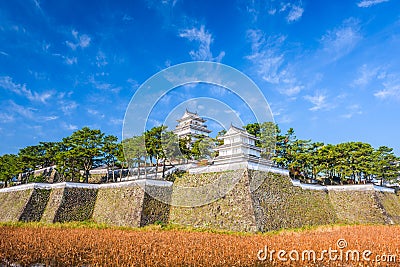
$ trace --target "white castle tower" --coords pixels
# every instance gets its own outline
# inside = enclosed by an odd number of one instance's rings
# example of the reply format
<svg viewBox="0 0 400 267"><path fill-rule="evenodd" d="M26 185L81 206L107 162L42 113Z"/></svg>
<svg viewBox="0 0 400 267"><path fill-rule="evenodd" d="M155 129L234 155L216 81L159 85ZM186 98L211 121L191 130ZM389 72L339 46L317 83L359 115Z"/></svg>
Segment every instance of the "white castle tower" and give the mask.
<svg viewBox="0 0 400 267"><path fill-rule="evenodd" d="M219 137L224 141L222 145L217 148L219 155L214 161L215 166L216 165L228 163L243 162L259 162L262 149L256 146L256 141L258 138L250 134L245 130L231 125L227 132L223 136Z"/></svg>
<svg viewBox="0 0 400 267"><path fill-rule="evenodd" d="M190 112L186 109L186 110L182 118L177 120L178 124L174 130L173 131L179 138L189 136L193 137L197 135L201 135L208 136L211 131L207 127L204 123L206 122L206 120L202 118L196 113Z"/></svg>

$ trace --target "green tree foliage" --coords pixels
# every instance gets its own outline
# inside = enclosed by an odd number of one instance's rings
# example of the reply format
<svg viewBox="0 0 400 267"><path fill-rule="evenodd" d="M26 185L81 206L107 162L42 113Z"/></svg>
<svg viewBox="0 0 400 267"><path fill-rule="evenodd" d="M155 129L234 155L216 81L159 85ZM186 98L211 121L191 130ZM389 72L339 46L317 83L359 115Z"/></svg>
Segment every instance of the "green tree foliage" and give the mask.
<svg viewBox="0 0 400 267"><path fill-rule="evenodd" d="M126 162L127 162L129 167L137 167L138 169L138 176L140 173L140 169L141 163L145 161L147 151L146 150L145 139L144 135L139 135L141 136L134 136L130 138L126 139L125 138L122 142L124 150L125 158Z"/></svg>
<svg viewBox="0 0 400 267"><path fill-rule="evenodd" d="M114 169L119 157L121 156L121 151L120 153L121 146L117 143L118 139L116 136L110 135L108 135L104 137L101 151L102 153L102 160L105 165L106 163L107 169L107 176L106 178L108 182L109 178L109 171L111 168L112 172L112 177L113 181L117 181L116 180Z"/></svg>
<svg viewBox="0 0 400 267"><path fill-rule="evenodd" d="M192 158L191 143L192 140L190 136L185 136L187 137L179 138L179 148L181 152L181 156L183 160L189 160Z"/></svg>
<svg viewBox="0 0 400 267"><path fill-rule="evenodd" d="M37 145L25 147L19 151L18 155L11 155L7 154L0 157L0 181L7 182L20 173L24 173L22 182L44 180L39 176L33 177L33 170L57 165L57 170L64 181L80 181L82 170L84 175L84 182L88 181L89 171L98 166L105 164L108 169L113 169L117 166L126 167L137 167L140 175L140 168L149 162L158 164L161 159L164 164L164 170L167 159L171 161L210 158L218 155L212 151L214 147L222 144L221 136L227 131L220 131L215 139L202 136L178 138L164 126L159 126L151 129L139 136L134 136L119 143L116 136L106 135L99 130L93 130L87 127L82 128L60 142L41 142ZM277 166L289 169L291 175L297 178L305 180L309 179L324 178L329 183L350 183L369 182L376 178L381 180L382 184L398 180L400 169L399 158L393 153L393 149L385 146L374 149L371 145L361 142L348 142L334 145L297 139L293 128L288 129L284 135L276 124L270 122L248 124L244 128L258 138L256 145L263 148L262 157L273 160Z"/></svg>
<svg viewBox="0 0 400 267"><path fill-rule="evenodd" d="M204 159L208 159L212 158L215 153L214 154L214 149L216 145L216 140L212 138L203 135L200 135L196 136L196 139L192 145L191 150L191 154L193 158L197 160Z"/></svg>
<svg viewBox="0 0 400 267"><path fill-rule="evenodd" d="M156 161L156 165L158 165L159 161L163 156L162 140L162 136L165 132L167 128L167 127L162 125L160 126L154 127L151 129L146 131L144 135L145 139L146 150L151 162L152 162L154 158Z"/></svg>
<svg viewBox="0 0 400 267"><path fill-rule="evenodd" d="M272 122L264 122L262 123L254 123L244 126L247 132L257 137L256 143L255 143L258 147L262 148L261 157L267 159L272 159L275 153L276 144L277 140L277 134L279 130L276 124Z"/></svg>
<svg viewBox="0 0 400 267"><path fill-rule="evenodd" d="M20 167L23 173L25 173L24 177L22 182L27 182L31 179L33 179L32 175L34 170L37 169L44 168L52 166L56 164L56 156L59 151L60 144L57 142L40 142L39 145L29 146L20 150L18 154L19 159L20 163Z"/></svg>
<svg viewBox="0 0 400 267"><path fill-rule="evenodd" d="M381 146L373 153L372 157L373 161L371 165L375 171L375 174L380 177L382 177L381 181L381 185L383 185L385 181L392 181L398 177L400 168L399 163L399 158L394 155L393 149L385 146Z"/></svg>
<svg viewBox="0 0 400 267"><path fill-rule="evenodd" d="M0 157L0 181L4 182L6 187L8 186L8 182L13 178L16 177L21 170L20 168L20 164L18 156L13 154L6 154Z"/></svg>

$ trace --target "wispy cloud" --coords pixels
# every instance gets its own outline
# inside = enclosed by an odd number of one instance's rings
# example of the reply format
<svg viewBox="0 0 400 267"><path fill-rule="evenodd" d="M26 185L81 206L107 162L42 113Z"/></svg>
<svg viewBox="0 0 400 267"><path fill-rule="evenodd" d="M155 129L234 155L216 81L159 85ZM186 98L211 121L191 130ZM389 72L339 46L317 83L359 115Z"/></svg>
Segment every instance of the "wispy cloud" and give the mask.
<svg viewBox="0 0 400 267"><path fill-rule="evenodd" d="M72 114L72 113L78 106L78 105L75 101L62 99L63 98L62 96L58 102L59 109L63 112L64 115L68 115Z"/></svg>
<svg viewBox="0 0 400 267"><path fill-rule="evenodd" d="M313 95L308 95L304 96L304 99L310 102L310 103L314 105L310 108L308 109L311 111L315 111L327 109L330 107L328 103L327 102L327 97L326 95L319 92L318 92Z"/></svg>
<svg viewBox="0 0 400 267"><path fill-rule="evenodd" d="M41 4L39 0L32 0L37 10L41 12L43 15L43 10L41 6Z"/></svg>
<svg viewBox="0 0 400 267"><path fill-rule="evenodd" d="M366 8L382 3L387 2L390 0L363 0L358 3L357 2L357 6L362 8Z"/></svg>
<svg viewBox="0 0 400 267"><path fill-rule="evenodd" d="M353 81L351 85L357 87L365 87L375 80L381 80L386 78L386 73L383 67L373 67L366 65L368 64L364 64L358 69L357 74L357 78Z"/></svg>
<svg viewBox="0 0 400 267"><path fill-rule="evenodd" d="M393 99L400 100L400 79L392 78L390 78L381 84L383 85L383 89L380 90L374 93L374 96L380 99Z"/></svg>
<svg viewBox="0 0 400 267"><path fill-rule="evenodd" d="M9 54L3 51L0 51L0 54L4 56L9 56Z"/></svg>
<svg viewBox="0 0 400 267"><path fill-rule="evenodd" d="M35 109L28 107L16 104L13 100L9 101L9 106L13 112L14 112L20 115L25 118L29 119L33 119L35 118L33 110Z"/></svg>
<svg viewBox="0 0 400 267"><path fill-rule="evenodd" d="M53 96L53 92L49 91L41 93L35 92L34 92L26 87L26 84L20 84L13 82L13 79L9 76L1 76L0 79L0 86L4 89L8 90L17 94L23 96L27 98L31 101L35 101L44 103Z"/></svg>
<svg viewBox="0 0 400 267"><path fill-rule="evenodd" d="M257 67L259 75L266 81L270 83L276 84L281 82L285 77L287 73L283 67L284 59L284 53L279 49L287 38L284 36L275 36L266 38L261 30L254 30L252 29L247 31L247 37L251 44L252 50L252 54L247 56L246 58L253 62Z"/></svg>
<svg viewBox="0 0 400 267"><path fill-rule="evenodd" d="M120 119L112 118L109 120L109 124L114 125L122 125L123 123L123 119Z"/></svg>
<svg viewBox="0 0 400 267"><path fill-rule="evenodd" d="M304 10L301 6L296 5L292 5L290 10L286 18L288 22L293 22L297 21L302 17Z"/></svg>
<svg viewBox="0 0 400 267"><path fill-rule="evenodd" d="M90 108L88 108L87 111L90 115L95 116L95 117L103 119L105 116L104 114L100 113L100 111Z"/></svg>
<svg viewBox="0 0 400 267"><path fill-rule="evenodd" d="M94 76L92 74L89 78L88 82L95 88L97 89L111 92L116 93L120 92L120 91L122 88L118 86L115 86L114 84L101 81L96 80Z"/></svg>
<svg viewBox="0 0 400 267"><path fill-rule="evenodd" d="M328 53L333 60L337 60L345 55L349 53L355 48L357 44L362 38L360 30L360 24L358 20L351 18L344 21L342 25L337 28L330 30L322 37L320 41L323 47L323 50Z"/></svg>
<svg viewBox="0 0 400 267"><path fill-rule="evenodd" d="M78 60L77 62L77 57L73 57L69 58L71 57L66 57L65 59L65 63L69 65L77 64Z"/></svg>
<svg viewBox="0 0 400 267"><path fill-rule="evenodd" d="M55 120L59 118L58 116L45 116L41 117L41 120L46 121L51 121Z"/></svg>
<svg viewBox="0 0 400 267"><path fill-rule="evenodd" d="M103 67L107 65L108 63L107 58L104 52L102 51L98 51L97 55L96 56L96 65L99 67Z"/></svg>
<svg viewBox="0 0 400 267"><path fill-rule="evenodd" d="M359 115L363 114L361 107L359 104L354 104L347 107L346 108L347 113L343 114L341 117L348 119L349 119L355 116L355 115Z"/></svg>
<svg viewBox="0 0 400 267"><path fill-rule="evenodd" d="M198 42L199 46L197 51L193 50L189 52L189 53L193 60L204 60L215 61L220 62L225 55L224 51L220 52L218 56L214 57L211 51L211 45L213 41L212 34L205 30L205 26L201 24L200 28L193 27L193 28L181 30L178 36L184 38L192 42Z"/></svg>
<svg viewBox="0 0 400 267"><path fill-rule="evenodd" d="M286 36L279 35L277 36L270 36L266 38L264 33L260 30L251 29L247 31L247 37L251 45L252 53L245 57L253 63L255 70L260 77L267 82L275 85L280 84L278 91L282 94L293 97L301 92L305 88L296 78L290 64L286 61L285 50L284 45L285 47Z"/></svg>
<svg viewBox="0 0 400 267"><path fill-rule="evenodd" d="M74 131L78 129L78 126L70 123L62 122L61 125L62 128L66 130L73 131Z"/></svg>
<svg viewBox="0 0 400 267"><path fill-rule="evenodd" d="M87 47L90 45L91 39L87 34L79 34L79 32L75 30L71 30L73 31L71 32L74 40L72 41L67 41L65 42L67 46L71 48L72 50L76 50L78 47L82 48L82 49Z"/></svg>
<svg viewBox="0 0 400 267"><path fill-rule="evenodd" d="M285 18L288 23L292 23L298 21L302 16L304 12L304 9L301 1L279 1L275 3L271 2L272 6L268 9L268 14L271 15L281 14L285 15ZM279 4L278 6L275 4Z"/></svg>
<svg viewBox="0 0 400 267"><path fill-rule="evenodd" d="M0 113L0 123L9 123L14 121L15 119L15 117L13 115L5 113Z"/></svg>

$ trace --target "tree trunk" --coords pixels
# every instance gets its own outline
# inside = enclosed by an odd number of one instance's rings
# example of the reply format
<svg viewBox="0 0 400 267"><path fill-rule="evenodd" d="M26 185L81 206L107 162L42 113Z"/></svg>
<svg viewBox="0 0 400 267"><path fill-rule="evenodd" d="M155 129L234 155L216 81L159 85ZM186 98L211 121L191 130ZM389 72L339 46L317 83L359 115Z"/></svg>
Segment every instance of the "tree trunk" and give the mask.
<svg viewBox="0 0 400 267"><path fill-rule="evenodd" d="M121 164L120 177L120 182L122 182L122 172L124 168L124 163Z"/></svg>
<svg viewBox="0 0 400 267"><path fill-rule="evenodd" d="M112 167L112 172L113 182L116 182L115 177L115 164L113 160Z"/></svg>
<svg viewBox="0 0 400 267"><path fill-rule="evenodd" d="M85 178L84 183L88 183L89 174L89 170L85 170Z"/></svg>
<svg viewBox="0 0 400 267"><path fill-rule="evenodd" d="M144 165L145 179L147 179L147 161L145 156Z"/></svg>
<svg viewBox="0 0 400 267"><path fill-rule="evenodd" d="M166 159L163 160L163 165L162 176L163 180L165 177L165 163Z"/></svg>

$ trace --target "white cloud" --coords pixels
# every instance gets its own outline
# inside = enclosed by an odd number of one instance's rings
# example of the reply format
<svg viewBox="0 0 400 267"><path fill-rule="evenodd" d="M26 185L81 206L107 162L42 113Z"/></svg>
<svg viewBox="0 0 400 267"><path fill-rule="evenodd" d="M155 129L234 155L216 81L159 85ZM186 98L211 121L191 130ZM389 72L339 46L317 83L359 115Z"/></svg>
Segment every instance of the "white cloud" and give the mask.
<svg viewBox="0 0 400 267"><path fill-rule="evenodd" d="M299 94L304 88L304 86L297 85L293 85L295 86L292 86L285 88L280 89L280 91L281 93L286 95L289 96L293 96Z"/></svg>
<svg viewBox="0 0 400 267"><path fill-rule="evenodd" d="M71 57L73 58L66 57L65 59L65 63L69 65L77 64L77 57Z"/></svg>
<svg viewBox="0 0 400 267"><path fill-rule="evenodd" d="M3 51L0 51L0 54L4 56L9 56L9 54Z"/></svg>
<svg viewBox="0 0 400 267"><path fill-rule="evenodd" d="M354 105L351 105L346 108L347 112L347 113L342 115L341 117L348 119L349 119L356 115L360 115L363 114L361 107L357 104L352 104Z"/></svg>
<svg viewBox="0 0 400 267"><path fill-rule="evenodd" d="M8 114L4 113L0 113L0 123L6 123L13 122L15 119L13 115Z"/></svg>
<svg viewBox="0 0 400 267"><path fill-rule="evenodd" d="M280 51L280 47L287 38L284 36L276 36L270 37L266 40L262 31L258 30L247 30L247 36L251 44L252 50L252 54L246 57L248 59L253 62L257 69L258 74L266 81L270 83L276 84L280 83L284 79L288 77L286 69L283 67L284 61L284 53Z"/></svg>
<svg viewBox="0 0 400 267"><path fill-rule="evenodd" d="M123 15L122 20L125 22L129 22L133 21L133 17L129 16L128 14L124 14L124 17Z"/></svg>
<svg viewBox="0 0 400 267"><path fill-rule="evenodd" d="M192 42L198 42L199 46L197 51L191 50L189 53L193 60L204 60L215 61L220 62L226 53L223 51L216 57L214 57L211 51L211 44L213 40L212 34L205 30L205 26L201 25L199 29L194 27L190 29L185 29L179 32L179 37L185 38Z"/></svg>
<svg viewBox="0 0 400 267"><path fill-rule="evenodd" d="M114 84L104 82L96 80L94 77L95 76L90 76L88 82L95 88L100 90L109 91L114 93L118 93L122 88L114 85Z"/></svg>
<svg viewBox="0 0 400 267"><path fill-rule="evenodd" d="M357 6L362 8L366 8L382 3L387 2L390 0L363 0L358 3L357 2Z"/></svg>
<svg viewBox="0 0 400 267"><path fill-rule="evenodd" d="M345 20L341 26L333 30L329 30L320 40L323 46L323 50L328 53L332 56L334 61L349 53L355 48L357 44L362 38L362 36L360 32L360 28L359 21L351 18L346 20Z"/></svg>
<svg viewBox="0 0 400 267"><path fill-rule="evenodd" d="M300 20L303 15L304 11L304 9L301 1L279 1L273 2L275 1L270 1L269 5L266 10L267 14L271 15L272 16L279 14L283 15L288 23L292 23L297 21ZM258 7L253 3L252 5L254 10L255 10L259 13L260 12Z"/></svg>
<svg viewBox="0 0 400 267"><path fill-rule="evenodd" d="M77 130L78 128L78 126L68 123L64 122L62 122L61 125L62 128L66 130L73 131Z"/></svg>
<svg viewBox="0 0 400 267"><path fill-rule="evenodd" d="M74 101L69 101L62 100L58 101L58 106L59 106L61 111L65 114L63 115L70 115L78 106L78 104Z"/></svg>
<svg viewBox="0 0 400 267"><path fill-rule="evenodd" d="M9 76L1 76L0 79L0 87L13 92L17 94L25 97L31 101L35 101L44 103L53 96L53 92L48 91L46 92L41 93L33 92L25 86L27 85L25 84L20 84L13 82L13 79Z"/></svg>
<svg viewBox="0 0 400 267"><path fill-rule="evenodd" d="M361 66L358 71L358 78L355 79L352 84L354 86L359 86L364 87L370 83L375 77L376 79L379 69L380 68L371 68L366 64L365 64Z"/></svg>
<svg viewBox="0 0 400 267"><path fill-rule="evenodd" d="M118 119L112 118L109 120L109 124L114 125L122 125L123 123L123 119Z"/></svg>
<svg viewBox="0 0 400 267"><path fill-rule="evenodd" d="M79 34L79 32L73 29L71 33L74 39L74 41L67 41L65 42L67 46L71 48L72 50L76 50L78 47L82 48L82 49L87 47L90 45L91 39L87 34Z"/></svg>
<svg viewBox="0 0 400 267"><path fill-rule="evenodd" d="M307 95L303 98L313 104L313 107L309 108L309 110L314 111L316 111L329 108L329 105L326 103L327 97L326 95L320 93L316 93L316 94L312 96L311 95Z"/></svg>
<svg viewBox="0 0 400 267"><path fill-rule="evenodd" d="M373 94L375 95L374 96L380 99L385 99L389 98L400 99L400 81L396 80L398 81L387 81L383 82L383 85L384 89L382 89Z"/></svg>
<svg viewBox="0 0 400 267"><path fill-rule="evenodd" d="M107 65L108 63L106 55L102 51L98 51L97 55L96 56L96 64L98 67L102 67Z"/></svg>
<svg viewBox="0 0 400 267"><path fill-rule="evenodd" d="M55 120L59 118L58 116L46 116L39 118L44 121L50 121Z"/></svg>
<svg viewBox="0 0 400 267"><path fill-rule="evenodd" d="M100 113L99 111L94 109L88 108L87 111L90 115L94 116L101 119L105 118L105 115Z"/></svg>
<svg viewBox="0 0 400 267"><path fill-rule="evenodd" d="M17 104L13 101L9 101L9 106L13 112L14 112L26 118L30 119L34 119L35 116L34 115L33 111L34 109L24 106L19 105Z"/></svg>
<svg viewBox="0 0 400 267"><path fill-rule="evenodd" d="M277 36L269 36L266 40L265 36L261 30L251 30L253 29L247 31L247 36L252 48L252 53L245 57L253 63L255 70L260 77L267 82L275 85L279 84L280 86L278 90L280 93L289 96L294 96L300 93L304 86L300 84L293 73L293 70L290 64L286 62L284 48L286 37L281 35Z"/></svg>
<svg viewBox="0 0 400 267"><path fill-rule="evenodd" d="M290 22L294 22L298 20L302 17L304 10L301 6L293 5L292 4L291 10L290 10L288 15L287 16L287 21Z"/></svg>
<svg viewBox="0 0 400 267"><path fill-rule="evenodd" d="M36 8L41 9L40 3L39 0L33 0L34 4L35 4Z"/></svg>

